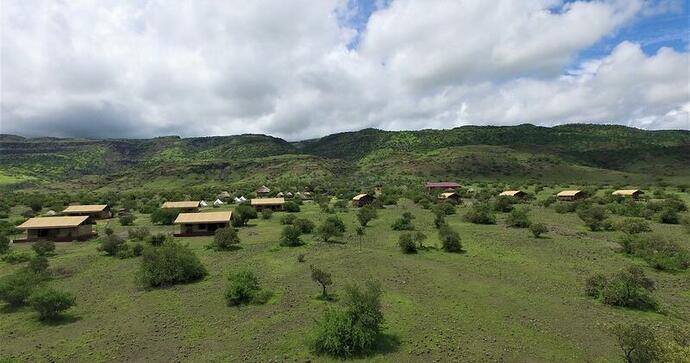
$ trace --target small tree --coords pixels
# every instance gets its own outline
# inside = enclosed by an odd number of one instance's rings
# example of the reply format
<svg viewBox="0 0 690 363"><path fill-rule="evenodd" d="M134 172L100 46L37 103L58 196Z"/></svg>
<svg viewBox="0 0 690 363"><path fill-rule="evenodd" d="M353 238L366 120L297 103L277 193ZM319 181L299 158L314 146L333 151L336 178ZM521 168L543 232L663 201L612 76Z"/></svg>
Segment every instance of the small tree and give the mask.
<svg viewBox="0 0 690 363"><path fill-rule="evenodd" d="M310 220L303 218L298 218L293 222L293 226L299 230L301 234L311 234L315 227L315 223Z"/></svg>
<svg viewBox="0 0 690 363"><path fill-rule="evenodd" d="M441 211L435 208L434 213L434 217L435 215L434 222L434 227L438 229L447 224L445 220L445 214Z"/></svg>
<svg viewBox="0 0 690 363"><path fill-rule="evenodd" d="M39 255L49 255L54 253L56 246L55 248L55 243L52 241L44 240L40 240L33 243L32 248L38 256Z"/></svg>
<svg viewBox="0 0 690 363"><path fill-rule="evenodd" d="M37 311L41 320L50 320L58 318L62 312L75 305L75 298L70 293L54 289L44 289L32 294L29 300L30 305Z"/></svg>
<svg viewBox="0 0 690 363"><path fill-rule="evenodd" d="M501 212L506 213L512 211L515 200L513 197L507 196L499 196L495 199L494 204L494 210L498 212Z"/></svg>
<svg viewBox="0 0 690 363"><path fill-rule="evenodd" d="M632 363L653 362L657 361L662 354L662 347L653 330L645 325L635 323L631 324L622 324L614 326L612 332L616 338L624 359L628 363Z"/></svg>
<svg viewBox="0 0 690 363"><path fill-rule="evenodd" d="M48 259L45 255L41 255L37 254L29 260L28 269L34 273L40 275L46 273L49 265Z"/></svg>
<svg viewBox="0 0 690 363"><path fill-rule="evenodd" d="M462 217L465 221L476 224L496 224L496 216L492 213L491 208L488 204L484 203L479 203L472 206L472 208Z"/></svg>
<svg viewBox="0 0 690 363"><path fill-rule="evenodd" d="M141 227L137 228L132 228L128 230L128 235L129 239L131 239L139 241L143 241L147 239L150 235L150 230L146 227Z"/></svg>
<svg viewBox="0 0 690 363"><path fill-rule="evenodd" d="M107 235L101 239L100 245L98 248L98 250L106 253L106 255L113 256L117 255L118 251L125 245L125 241L120 237L116 235Z"/></svg>
<svg viewBox="0 0 690 363"><path fill-rule="evenodd" d="M302 245L303 243L300 237L301 233L299 229L292 225L286 225L283 229L280 240L280 245L283 246L293 247Z"/></svg>
<svg viewBox="0 0 690 363"><path fill-rule="evenodd" d="M291 213L295 213L300 212L300 207L297 203L293 202L287 202L284 204L284 208L286 212Z"/></svg>
<svg viewBox="0 0 690 363"><path fill-rule="evenodd" d="M257 214L256 210L252 207L244 204L241 204L235 208L232 214L232 225L236 227L246 226L247 222L251 219L257 219Z"/></svg>
<svg viewBox="0 0 690 363"><path fill-rule="evenodd" d="M262 210L262 219L267 220L271 218L273 213L273 210L269 208L266 208Z"/></svg>
<svg viewBox="0 0 690 363"><path fill-rule="evenodd" d="M136 218L133 214L129 213L125 213L127 214L124 214L119 217L119 221L122 226L128 226L133 224Z"/></svg>
<svg viewBox="0 0 690 363"><path fill-rule="evenodd" d="M180 213L180 209L170 208L158 208L152 213L150 217L152 223L157 224L168 225L172 225L174 221Z"/></svg>
<svg viewBox="0 0 690 363"><path fill-rule="evenodd" d="M548 232L548 228L542 223L531 223L529 227L531 233L532 233L535 238L540 238L541 235Z"/></svg>
<svg viewBox="0 0 690 363"><path fill-rule="evenodd" d="M269 290L265 290L261 289L258 279L252 271L246 270L243 270L230 274L228 278L228 284L226 289L225 296L228 306L235 306L252 303L253 304L264 304L269 300L272 294Z"/></svg>
<svg viewBox="0 0 690 363"><path fill-rule="evenodd" d="M342 236L345 231L345 227L344 223L340 219L335 216L330 216L320 225L316 233L322 238L324 242L329 242L330 238Z"/></svg>
<svg viewBox="0 0 690 363"><path fill-rule="evenodd" d="M377 218L378 215L376 209L368 205L366 205L358 210L357 215L357 217L361 226L366 227L368 223L372 220Z"/></svg>
<svg viewBox="0 0 690 363"><path fill-rule="evenodd" d="M325 300L329 298L327 291L327 286L333 285L331 274L312 265L310 265L311 273L311 279L321 285L322 291L321 298Z"/></svg>
<svg viewBox="0 0 690 363"><path fill-rule="evenodd" d="M414 230L414 225L413 227L412 221L415 217L409 212L404 212L401 217L394 222L391 227L394 230Z"/></svg>
<svg viewBox="0 0 690 363"><path fill-rule="evenodd" d="M618 230L622 231L627 234L636 234L644 232L651 232L651 227L647 221L643 219L639 218L627 218L617 224L616 226Z"/></svg>
<svg viewBox="0 0 690 363"><path fill-rule="evenodd" d="M36 285L41 282L41 277L27 269L26 270L22 269L12 274L0 278L0 299L12 306L19 306L24 305L27 299L28 299Z"/></svg>
<svg viewBox="0 0 690 363"><path fill-rule="evenodd" d="M366 233L365 230L365 228L361 226L360 226L356 228L356 233L358 237L359 241L359 249L361 252L362 248L362 245L363 239Z"/></svg>
<svg viewBox="0 0 690 363"><path fill-rule="evenodd" d="M236 232L234 228L230 227L224 227L216 230L214 234L214 240L211 247L217 251L225 250L229 250L235 248L240 243L240 239Z"/></svg>
<svg viewBox="0 0 690 363"><path fill-rule="evenodd" d="M506 224L510 227L519 228L526 228L530 226L530 221L528 215L528 208L516 208L511 211L506 220Z"/></svg>
<svg viewBox="0 0 690 363"><path fill-rule="evenodd" d="M191 249L185 245L181 245L173 241L167 241L160 246L148 246L144 248L139 276L142 282L148 286L152 287L167 286L195 281L201 279L208 274L206 269Z"/></svg>
<svg viewBox="0 0 690 363"><path fill-rule="evenodd" d="M283 225L292 225L297 218L297 216L293 214L287 214L282 217L281 216L280 223Z"/></svg>
<svg viewBox="0 0 690 363"><path fill-rule="evenodd" d="M426 234L420 231L418 231L414 233L414 239L417 244L418 244L419 248L424 248L424 242L427 238Z"/></svg>
<svg viewBox="0 0 690 363"><path fill-rule="evenodd" d="M577 213L581 220L589 227L591 231L598 231L604 229L607 225L608 215L606 211L603 207L596 205L591 206L584 206L577 209Z"/></svg>
<svg viewBox="0 0 690 363"><path fill-rule="evenodd" d="M402 233L399 237L398 245L403 253L408 254L417 253L417 244L415 243L414 236L410 233Z"/></svg>
<svg viewBox="0 0 690 363"><path fill-rule="evenodd" d="M454 253L462 252L462 246L459 234L448 226L443 226L439 231L439 238L441 241L442 247L444 251Z"/></svg>
<svg viewBox="0 0 690 363"><path fill-rule="evenodd" d="M0 234L0 255L2 255L8 252L10 248L10 241L8 237L3 234Z"/></svg>

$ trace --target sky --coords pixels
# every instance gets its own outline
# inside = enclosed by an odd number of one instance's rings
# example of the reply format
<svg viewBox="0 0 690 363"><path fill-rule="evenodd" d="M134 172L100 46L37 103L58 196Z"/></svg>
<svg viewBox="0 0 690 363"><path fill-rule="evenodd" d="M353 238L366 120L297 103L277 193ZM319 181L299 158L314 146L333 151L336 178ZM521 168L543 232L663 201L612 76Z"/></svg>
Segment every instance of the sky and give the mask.
<svg viewBox="0 0 690 363"><path fill-rule="evenodd" d="M690 129L690 18L687 1L679 0L244 0L0 0L0 133L34 136L108 138L140 138L168 135L197 136L263 133L294 141L371 127L388 130L440 129L469 125L513 125L525 123L547 126L569 123L617 124L647 129Z"/></svg>

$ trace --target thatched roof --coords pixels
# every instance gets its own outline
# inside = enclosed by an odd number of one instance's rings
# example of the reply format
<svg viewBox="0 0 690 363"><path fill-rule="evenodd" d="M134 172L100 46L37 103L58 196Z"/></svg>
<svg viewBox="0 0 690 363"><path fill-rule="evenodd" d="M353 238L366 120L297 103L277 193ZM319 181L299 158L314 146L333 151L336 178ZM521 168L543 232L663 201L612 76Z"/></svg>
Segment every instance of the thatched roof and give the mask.
<svg viewBox="0 0 690 363"><path fill-rule="evenodd" d="M23 223L16 228L21 229L36 229L59 228L71 228L76 227L84 223L90 217L86 216L61 216L59 217L39 217L31 218Z"/></svg>
<svg viewBox="0 0 690 363"><path fill-rule="evenodd" d="M106 204L100 205L71 205L62 211L64 214L79 213L94 213L101 212L109 206Z"/></svg>
<svg viewBox="0 0 690 363"><path fill-rule="evenodd" d="M557 196L563 196L570 197L575 196L583 192L580 190L566 190L558 193Z"/></svg>
<svg viewBox="0 0 690 363"><path fill-rule="evenodd" d="M264 206L277 205L281 205L285 203L285 199L281 197L282 198L257 198L251 199L251 205L254 206Z"/></svg>
<svg viewBox="0 0 690 363"><path fill-rule="evenodd" d="M637 189L627 189L625 190L617 190L612 193L612 195L627 196L631 196L637 194L643 194L643 192L641 190Z"/></svg>
<svg viewBox="0 0 690 363"><path fill-rule="evenodd" d="M180 213L174 222L174 224L189 224L212 223L226 223L230 222L232 215L232 211L220 211L218 212L187 213Z"/></svg>
<svg viewBox="0 0 690 363"><path fill-rule="evenodd" d="M525 193L519 190L506 190L508 191L504 191L499 194L501 196L509 196L513 197L520 194L521 194Z"/></svg>
<svg viewBox="0 0 690 363"><path fill-rule="evenodd" d="M165 202L160 208L177 209L194 208L198 208L200 203L199 201L174 201L170 202Z"/></svg>
<svg viewBox="0 0 690 363"><path fill-rule="evenodd" d="M358 201L364 197L368 196L373 198L374 197L369 194L365 193L361 194L359 194L353 197L352 200L354 201Z"/></svg>

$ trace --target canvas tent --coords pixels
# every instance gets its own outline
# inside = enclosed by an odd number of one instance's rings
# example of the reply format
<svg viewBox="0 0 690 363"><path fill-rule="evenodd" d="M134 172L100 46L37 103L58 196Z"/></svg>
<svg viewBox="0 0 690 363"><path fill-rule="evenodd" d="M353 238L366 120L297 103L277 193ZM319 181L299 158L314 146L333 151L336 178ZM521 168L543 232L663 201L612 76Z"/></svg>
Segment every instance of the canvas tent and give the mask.
<svg viewBox="0 0 690 363"><path fill-rule="evenodd" d="M180 213L174 222L174 224L180 225L180 232L174 235L177 236L202 236L213 235L217 229L229 227L232 215L232 211L222 211L220 212L185 213Z"/></svg>
<svg viewBox="0 0 690 363"><path fill-rule="evenodd" d="M40 240L47 240L59 242L63 242L77 240L86 240L98 236L93 231L92 224L86 223L90 217L86 216L69 216L47 217L39 217L31 218L17 227L17 229L26 231L27 235L25 239L16 240L13 242L28 242Z"/></svg>

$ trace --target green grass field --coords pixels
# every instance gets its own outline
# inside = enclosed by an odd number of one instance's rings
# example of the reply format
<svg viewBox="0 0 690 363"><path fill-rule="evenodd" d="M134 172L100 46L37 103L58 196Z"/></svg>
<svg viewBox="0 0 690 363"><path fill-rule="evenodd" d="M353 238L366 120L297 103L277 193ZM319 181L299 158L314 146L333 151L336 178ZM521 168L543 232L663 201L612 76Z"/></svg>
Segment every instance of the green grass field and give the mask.
<svg viewBox="0 0 690 363"><path fill-rule="evenodd" d="M397 206L379 211L379 218L369 224L361 249L354 231L357 224L354 209L339 214L349 231L335 243L322 243L311 235L302 236L308 244L292 248L278 246L283 212L275 213L270 220L257 219L239 230L242 249L222 253L204 248L212 237L184 238L206 266L210 275L200 282L149 291L135 281L141 258L119 259L98 254L96 241L58 244L57 255L50 258L50 268L58 275L47 283L75 294L78 303L62 322L45 325L30 308L0 311L0 358L21 361L257 361L331 361L328 357L313 355L304 340L329 303L317 299L321 288L310 279L310 263L332 273L336 297L346 283L375 279L382 283L384 292L385 336L377 353L360 360L369 361L423 361L596 362L620 361L618 348L607 328L613 324L634 320L661 326L690 324L690 273L665 273L651 269L643 262L616 252L620 232L589 232L576 214L558 214L551 210L531 205L530 219L547 224L551 231L537 240L526 229L507 228L503 222L506 215L499 215L497 225L476 225L463 222L461 216L469 207L463 206L446 221L460 232L465 254L451 254L440 251L432 213L404 199ZM643 312L604 305L583 295L584 280L595 272L613 273L633 264L641 266L658 284L654 294L661 303L661 312ZM258 273L262 286L275 292L267 305L227 307L223 296L228 273L246 267ZM396 243L401 232L391 231L390 224L406 210L414 214L414 226L429 236L425 244L431 248L412 255L401 254ZM680 226L653 223L653 228L690 247L688 235ZM314 203L305 203L299 216L318 222L328 217ZM138 215L135 226L150 226L152 231L174 232L175 226L151 226L148 216ZM98 222L100 234L107 224L123 235L126 229L115 220ZM0 262L0 277L22 267ZM29 249L30 245L13 245L17 250ZM305 263L297 262L297 255L305 254Z"/></svg>

